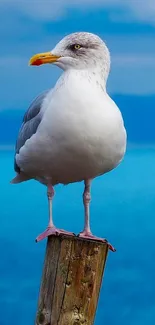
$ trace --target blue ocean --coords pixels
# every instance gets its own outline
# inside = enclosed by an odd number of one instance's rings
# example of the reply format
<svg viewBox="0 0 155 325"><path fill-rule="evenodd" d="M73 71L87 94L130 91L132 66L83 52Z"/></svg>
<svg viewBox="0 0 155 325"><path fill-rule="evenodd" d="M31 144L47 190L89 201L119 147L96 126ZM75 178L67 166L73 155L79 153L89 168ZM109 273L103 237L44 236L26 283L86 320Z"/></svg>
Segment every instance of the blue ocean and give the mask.
<svg viewBox="0 0 155 325"><path fill-rule="evenodd" d="M155 223L155 151L147 146L128 147L124 161L116 170L94 180L92 188L91 219L91 226L94 234L107 238L117 249L116 253L109 252L95 321L95 325L107 324L112 325L140 325L144 324L153 325L155 318L155 283L154 279L155 269L155 247L154 243ZM9 184L10 179L14 176L13 163L14 154L12 150L0 150L1 209L0 246L1 255L0 272L0 325L29 325L34 324L38 296L46 245L46 241L35 244L35 237L46 227L48 219L48 213L45 187L35 181L31 181L16 185ZM83 229L83 210L82 199L83 183L66 186L57 186L53 205L54 221L57 226L77 233Z"/></svg>

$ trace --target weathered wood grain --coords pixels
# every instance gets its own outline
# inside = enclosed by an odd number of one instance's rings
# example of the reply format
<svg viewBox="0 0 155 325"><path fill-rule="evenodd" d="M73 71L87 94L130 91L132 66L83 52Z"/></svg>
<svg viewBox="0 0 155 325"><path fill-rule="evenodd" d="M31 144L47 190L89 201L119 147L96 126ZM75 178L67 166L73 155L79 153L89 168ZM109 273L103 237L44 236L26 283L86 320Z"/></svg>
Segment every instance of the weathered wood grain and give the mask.
<svg viewBox="0 0 155 325"><path fill-rule="evenodd" d="M77 237L57 236L50 236L48 239L43 273L39 299L38 310L36 320L36 325L93 325L97 305L101 283L108 250L108 244L81 239Z"/></svg>

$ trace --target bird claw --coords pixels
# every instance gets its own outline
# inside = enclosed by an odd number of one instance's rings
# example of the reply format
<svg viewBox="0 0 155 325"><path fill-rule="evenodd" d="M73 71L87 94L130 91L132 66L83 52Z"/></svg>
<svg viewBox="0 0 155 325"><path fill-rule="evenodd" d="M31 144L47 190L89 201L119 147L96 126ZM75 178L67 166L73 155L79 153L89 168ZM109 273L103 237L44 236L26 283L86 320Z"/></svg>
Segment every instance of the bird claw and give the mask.
<svg viewBox="0 0 155 325"><path fill-rule="evenodd" d="M110 250L114 252L117 250L105 239L98 237L94 236L91 232L85 231L81 232L78 236L78 237L92 240L97 241L108 244L109 251Z"/></svg>
<svg viewBox="0 0 155 325"><path fill-rule="evenodd" d="M75 236L75 234L64 230L63 229L59 229L53 226L54 227L47 227L47 229L36 238L36 242L38 242L52 235L56 236L63 235L71 236Z"/></svg>

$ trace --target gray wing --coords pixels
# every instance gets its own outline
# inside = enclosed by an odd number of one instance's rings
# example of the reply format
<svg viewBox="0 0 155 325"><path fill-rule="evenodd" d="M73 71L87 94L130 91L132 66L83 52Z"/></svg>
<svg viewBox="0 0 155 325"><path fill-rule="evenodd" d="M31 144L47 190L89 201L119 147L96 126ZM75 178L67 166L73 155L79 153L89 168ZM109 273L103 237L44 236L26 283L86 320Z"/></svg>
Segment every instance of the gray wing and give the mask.
<svg viewBox="0 0 155 325"><path fill-rule="evenodd" d="M35 134L41 121L41 115L40 113L43 101L49 91L48 89L47 91L46 91L38 96L31 104L29 108L25 114L23 120L21 127L19 131L18 137L16 143L15 151L14 168L17 173L20 173L20 169L16 162L16 154L19 153L20 148L24 145L27 139L31 138L32 135Z"/></svg>

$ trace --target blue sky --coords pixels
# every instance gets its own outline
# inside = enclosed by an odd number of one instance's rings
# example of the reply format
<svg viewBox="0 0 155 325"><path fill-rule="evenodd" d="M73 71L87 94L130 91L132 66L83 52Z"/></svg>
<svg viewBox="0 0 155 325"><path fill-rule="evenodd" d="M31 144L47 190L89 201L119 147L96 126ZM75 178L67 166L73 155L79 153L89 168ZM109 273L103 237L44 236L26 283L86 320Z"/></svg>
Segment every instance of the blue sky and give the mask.
<svg viewBox="0 0 155 325"><path fill-rule="evenodd" d="M28 61L32 54L42 51L51 50L55 43L59 40L66 34L76 31L90 31L98 34L106 41L111 53L111 71L108 83L108 91L113 94L149 95L155 93L155 0L149 0L145 1L137 0L80 0L76 1L62 0L55 1L49 0L40 1L34 0L0 0L0 10L1 24L0 29L1 47L0 60L1 110L9 108L20 109L26 109L33 97L41 91L54 85L57 78L61 72L57 67L50 66L34 67L28 67Z"/></svg>

